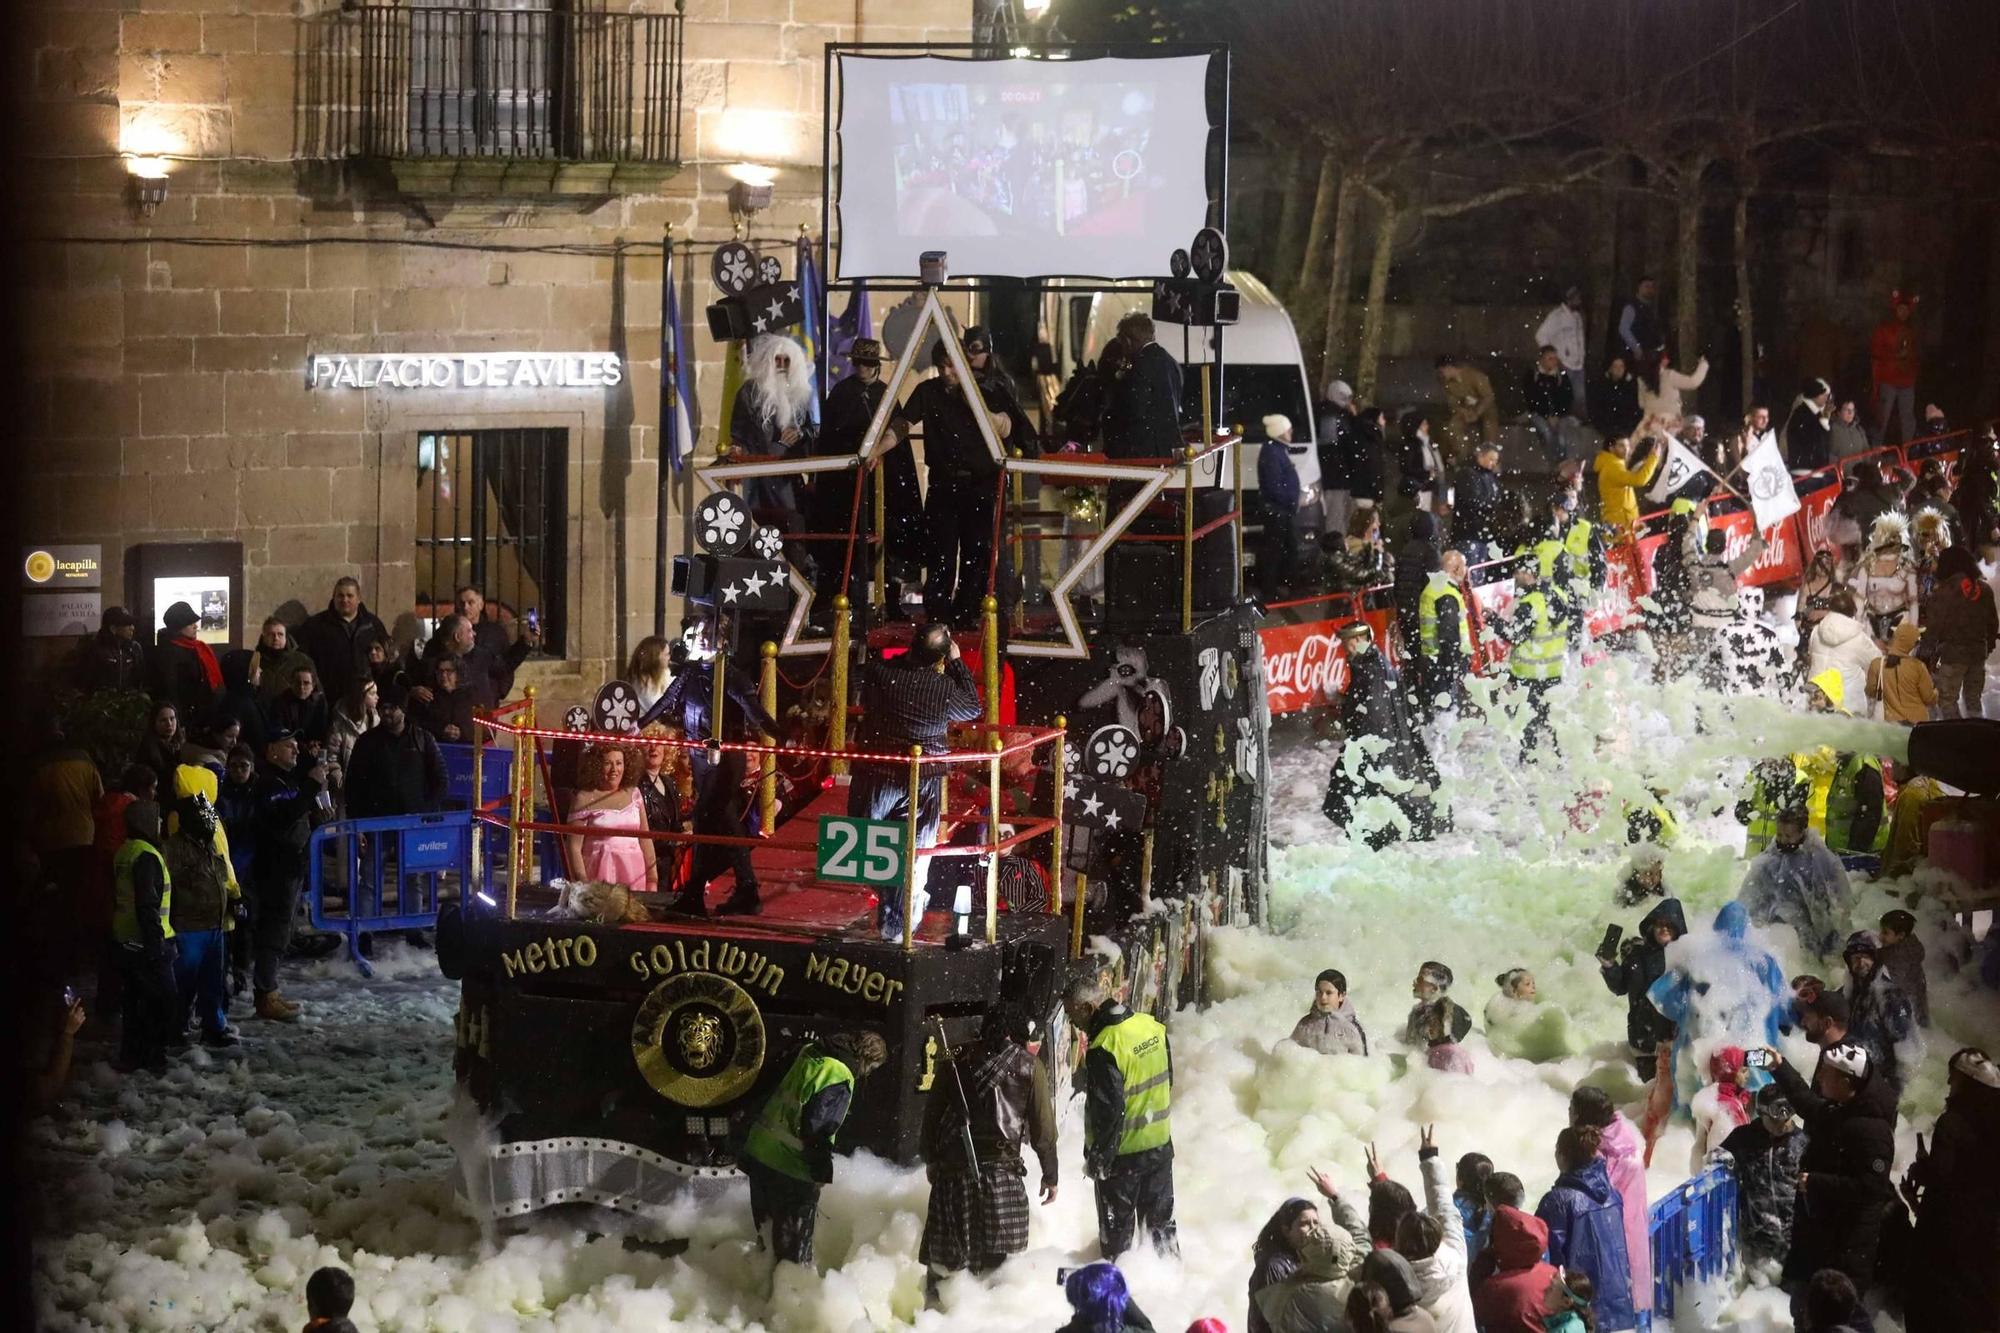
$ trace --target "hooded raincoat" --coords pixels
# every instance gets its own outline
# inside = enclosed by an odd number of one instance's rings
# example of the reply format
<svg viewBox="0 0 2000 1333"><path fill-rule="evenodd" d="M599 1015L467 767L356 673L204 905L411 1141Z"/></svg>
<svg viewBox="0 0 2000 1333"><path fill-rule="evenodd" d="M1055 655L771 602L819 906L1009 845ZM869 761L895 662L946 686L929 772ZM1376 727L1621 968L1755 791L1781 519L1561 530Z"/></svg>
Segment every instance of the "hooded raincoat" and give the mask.
<svg viewBox="0 0 2000 1333"><path fill-rule="evenodd" d="M1623 1223L1623 1204L1602 1159L1594 1159L1583 1167L1563 1172L1537 1206L1536 1215L1548 1228L1548 1260L1559 1267L1580 1269L1590 1276L1596 1289L1592 1304L1598 1329L1610 1331L1633 1329L1638 1322L1632 1299L1632 1276Z"/></svg>
<svg viewBox="0 0 2000 1333"><path fill-rule="evenodd" d="M1600 972L1609 991L1628 999L1628 1043L1634 1055L1650 1058L1658 1043L1673 1039L1673 1024L1656 1009L1648 996L1653 986L1666 972L1666 946L1653 941L1654 926L1670 925L1677 940L1688 932L1681 901L1668 897L1655 905L1640 922L1636 931L1624 941L1617 960L1610 963L1600 960Z"/></svg>
<svg viewBox="0 0 2000 1333"><path fill-rule="evenodd" d="M1853 898L1845 868L1818 833L1809 832L1797 850L1787 851L1775 842L1752 861L1736 899L1745 911L1748 922L1763 927L1781 923L1793 927L1805 948L1822 957L1832 955L1844 936Z"/></svg>
<svg viewBox="0 0 2000 1333"><path fill-rule="evenodd" d="M1496 1210L1488 1252L1496 1262L1493 1271L1480 1282L1474 1293L1474 1306L1482 1333L1544 1333L1542 1317L1546 1310L1546 1296L1552 1280L1560 1276L1559 1270L1541 1258L1549 1243L1549 1228L1541 1219L1503 1205Z"/></svg>
<svg viewBox="0 0 2000 1333"><path fill-rule="evenodd" d="M1792 999L1783 966L1748 932L1752 917L1741 902L1731 902L1718 912L1712 931L1695 934L1669 951L1667 971L1648 993L1655 1007L1678 1026L1674 1046L1676 1106L1688 1106L1701 1084L1700 1069L1692 1055L1697 1044L1702 1051L1728 1044L1743 1048L1777 1046L1780 1017L1788 1011Z"/></svg>

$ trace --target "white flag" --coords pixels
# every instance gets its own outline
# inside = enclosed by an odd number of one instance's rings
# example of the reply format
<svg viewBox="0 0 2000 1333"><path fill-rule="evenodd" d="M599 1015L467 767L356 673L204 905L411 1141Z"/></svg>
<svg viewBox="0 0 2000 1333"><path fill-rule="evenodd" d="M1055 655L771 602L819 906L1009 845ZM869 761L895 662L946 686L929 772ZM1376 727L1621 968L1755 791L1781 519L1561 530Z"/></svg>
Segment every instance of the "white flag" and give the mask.
<svg viewBox="0 0 2000 1333"><path fill-rule="evenodd" d="M1760 531L1769 528L1798 511L1801 507L1793 480L1775 439L1768 438L1744 459L1745 491L1751 503L1756 523Z"/></svg>
<svg viewBox="0 0 2000 1333"><path fill-rule="evenodd" d="M1700 459L1676 439L1669 437L1667 441L1667 455L1646 498L1653 503L1664 503L1704 469Z"/></svg>

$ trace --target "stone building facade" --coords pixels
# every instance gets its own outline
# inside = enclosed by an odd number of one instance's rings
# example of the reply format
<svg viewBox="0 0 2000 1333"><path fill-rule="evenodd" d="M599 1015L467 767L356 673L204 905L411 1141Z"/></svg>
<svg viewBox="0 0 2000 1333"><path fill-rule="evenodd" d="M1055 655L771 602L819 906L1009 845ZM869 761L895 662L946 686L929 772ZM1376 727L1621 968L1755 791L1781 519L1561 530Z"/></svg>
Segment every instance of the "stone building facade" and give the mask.
<svg viewBox="0 0 2000 1333"><path fill-rule="evenodd" d="M371 608L409 634L431 591L447 597L467 544L482 542L491 593L556 623L561 649L523 673L559 699L593 690L651 627L660 444L660 243L665 229L696 248L688 299L709 440L719 412L721 352L702 326L708 247L732 234L730 163L777 168L774 202L750 220L750 235L787 254L802 224L818 229L823 45L831 40L966 41L971 0L610 0L617 14L680 16L678 147L605 168L558 142L543 173L496 170L464 113L445 110L429 161L383 163L351 150L354 106L423 83L406 53L400 66L330 59L366 39L355 26L375 9L327 0L30 0L13 79L32 159L25 417L13 423L27 478L25 542L101 544L107 604L145 600L122 576L133 548L199 542L242 544L241 633L280 607L295 615L323 606L336 576L357 575ZM310 381L311 359L414 353L618 353L623 365L615 386L586 374L580 388L361 388ZM539 24L548 12L603 11L585 0L456 0L465 10L544 17L470 21ZM536 133L541 103L564 89L513 77L507 114ZM142 214L133 169L166 169L164 197ZM598 77L587 50L572 67ZM535 558L537 579L509 564Z"/></svg>

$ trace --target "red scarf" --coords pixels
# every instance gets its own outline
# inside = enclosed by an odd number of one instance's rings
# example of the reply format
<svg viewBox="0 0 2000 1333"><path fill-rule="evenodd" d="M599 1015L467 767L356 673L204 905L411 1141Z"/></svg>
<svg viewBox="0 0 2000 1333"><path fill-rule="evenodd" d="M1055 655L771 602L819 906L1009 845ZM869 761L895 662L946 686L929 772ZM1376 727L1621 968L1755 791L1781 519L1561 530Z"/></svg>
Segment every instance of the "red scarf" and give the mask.
<svg viewBox="0 0 2000 1333"><path fill-rule="evenodd" d="M222 674L218 662L209 645L195 638L176 636L168 641L175 646L192 653L197 659L210 692L219 691L222 687Z"/></svg>

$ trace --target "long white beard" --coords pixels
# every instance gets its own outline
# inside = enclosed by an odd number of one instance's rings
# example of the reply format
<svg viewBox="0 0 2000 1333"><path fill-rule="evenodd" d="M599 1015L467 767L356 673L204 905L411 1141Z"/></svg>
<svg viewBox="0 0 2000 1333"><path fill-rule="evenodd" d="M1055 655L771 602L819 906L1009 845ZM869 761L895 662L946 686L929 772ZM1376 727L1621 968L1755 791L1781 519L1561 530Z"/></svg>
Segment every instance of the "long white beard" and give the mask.
<svg viewBox="0 0 2000 1333"><path fill-rule="evenodd" d="M789 338L766 336L753 343L748 357L747 382L754 388L754 399L759 417L774 434L799 426L806 420L814 391L812 369L802 346ZM779 352L787 353L790 363L788 370L779 371L776 362Z"/></svg>

